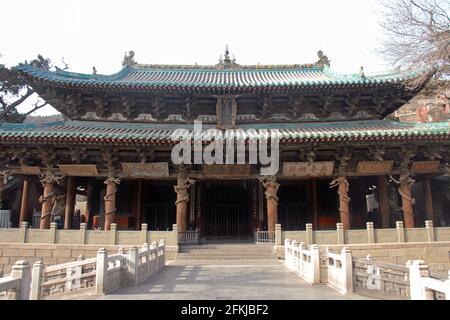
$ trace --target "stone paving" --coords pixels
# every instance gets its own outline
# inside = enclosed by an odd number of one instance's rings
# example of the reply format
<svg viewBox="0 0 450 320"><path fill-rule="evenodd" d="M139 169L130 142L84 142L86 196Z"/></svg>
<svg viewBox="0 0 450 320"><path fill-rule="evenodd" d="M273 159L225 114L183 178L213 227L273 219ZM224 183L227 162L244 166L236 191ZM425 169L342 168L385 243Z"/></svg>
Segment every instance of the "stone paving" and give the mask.
<svg viewBox="0 0 450 320"><path fill-rule="evenodd" d="M282 262L273 260L247 261L169 261L165 269L150 279L136 287L127 287L121 288L106 296L99 297L93 296L86 297L82 299L98 299L115 300L119 299L148 300L227 300L231 299L242 300L353 300L369 299L356 294L344 295L325 285L309 285L292 272L286 269Z"/></svg>

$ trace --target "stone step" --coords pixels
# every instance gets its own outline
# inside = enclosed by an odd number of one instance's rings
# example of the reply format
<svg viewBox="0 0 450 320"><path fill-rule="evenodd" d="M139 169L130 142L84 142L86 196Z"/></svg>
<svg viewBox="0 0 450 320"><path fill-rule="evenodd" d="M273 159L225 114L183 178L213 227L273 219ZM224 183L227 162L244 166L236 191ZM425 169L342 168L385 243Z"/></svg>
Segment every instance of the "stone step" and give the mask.
<svg viewBox="0 0 450 320"><path fill-rule="evenodd" d="M179 261L212 261L217 260L222 262L227 260L236 261L260 261L264 260L267 261L276 260L272 245L241 244L210 244L187 246L181 246L177 259Z"/></svg>
<svg viewBox="0 0 450 320"><path fill-rule="evenodd" d="M208 257L202 256L182 256L178 255L177 260L228 260L266 260L275 259L275 257L269 257L265 256L261 257L253 257L238 255L240 256L212 256Z"/></svg>

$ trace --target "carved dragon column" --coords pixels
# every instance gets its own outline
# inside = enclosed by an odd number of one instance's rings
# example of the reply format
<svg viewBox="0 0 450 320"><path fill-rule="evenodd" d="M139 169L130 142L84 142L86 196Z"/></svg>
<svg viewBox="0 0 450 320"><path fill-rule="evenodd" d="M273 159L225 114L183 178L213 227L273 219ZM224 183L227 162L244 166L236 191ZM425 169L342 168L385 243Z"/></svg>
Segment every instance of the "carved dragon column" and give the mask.
<svg viewBox="0 0 450 320"><path fill-rule="evenodd" d="M349 230L351 226L350 217L349 204L351 199L348 195L349 189L349 184L346 177L342 176L335 179L330 183L330 188L338 187L339 203L340 220L343 225L344 230Z"/></svg>
<svg viewBox="0 0 450 320"><path fill-rule="evenodd" d="M416 180L412 179L408 172L401 172L399 181L391 177L392 180L399 185L398 191L402 198L402 206L404 222L405 228L414 228L415 226L414 215L414 211L413 207L415 204L415 200L411 194L411 189Z"/></svg>
<svg viewBox="0 0 450 320"><path fill-rule="evenodd" d="M106 194L104 198L105 203L104 208L105 206L105 213L104 230L110 230L111 224L115 222L116 202L117 185L120 184L120 179L115 177L112 175L103 182L106 184Z"/></svg>
<svg viewBox="0 0 450 320"><path fill-rule="evenodd" d="M337 170L335 174L336 178L330 182L330 188L338 187L339 204L340 220L343 225L344 230L350 230L351 227L350 210L349 204L351 199L348 195L349 191L349 183L346 177L345 171L352 157L352 148L344 148L335 156L339 163Z"/></svg>
<svg viewBox="0 0 450 320"><path fill-rule="evenodd" d="M178 230L181 234L186 231L186 226L187 204L189 200L189 190L190 186L194 184L195 180L188 178L184 178L183 176L179 176L176 187L174 185L174 189L177 194L177 199L175 203L176 205L176 223L178 226Z"/></svg>
<svg viewBox="0 0 450 320"><path fill-rule="evenodd" d="M275 232L275 226L278 222L278 202L279 198L277 196L277 192L279 188L280 184L276 180L276 176L270 176L261 179L262 184L266 190L265 194L267 201L267 213L268 221L267 219L268 227L268 232Z"/></svg>
<svg viewBox="0 0 450 320"><path fill-rule="evenodd" d="M61 178L55 175L50 171L48 171L42 175L40 180L44 189L43 190L43 194L40 196L39 201L42 204L40 222L40 229L50 229L51 215L55 200L56 200L56 196L54 188L54 184L59 182Z"/></svg>

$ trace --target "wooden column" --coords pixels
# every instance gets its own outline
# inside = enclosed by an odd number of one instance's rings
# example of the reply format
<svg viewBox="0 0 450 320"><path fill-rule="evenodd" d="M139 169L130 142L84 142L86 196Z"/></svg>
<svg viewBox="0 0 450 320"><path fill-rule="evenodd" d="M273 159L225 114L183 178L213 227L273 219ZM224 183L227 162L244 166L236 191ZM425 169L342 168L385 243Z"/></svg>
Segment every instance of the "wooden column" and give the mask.
<svg viewBox="0 0 450 320"><path fill-rule="evenodd" d="M174 186L174 189L177 194L177 199L175 203L176 205L176 223L178 226L178 233L182 233L186 231L187 211L187 204L189 200L189 187L196 182L192 179L179 177L176 186Z"/></svg>
<svg viewBox="0 0 450 320"><path fill-rule="evenodd" d="M340 177L330 182L330 187L338 187L339 202L340 220L343 225L344 230L350 230L351 227L350 218L349 206L350 198L348 195L349 188L349 184L346 177Z"/></svg>
<svg viewBox="0 0 450 320"><path fill-rule="evenodd" d="M277 192L280 185L277 182L275 176L270 176L272 177L267 177L261 180L263 185L266 189L265 194L267 201L267 214L268 222L267 220L268 228L268 232L275 232L275 225L278 224L278 211L277 209L278 205L278 201Z"/></svg>
<svg viewBox="0 0 450 320"><path fill-rule="evenodd" d="M434 221L434 215L432 197L432 193L431 189L430 178L428 177L423 181L424 185L424 189L425 195L424 194L425 200L425 208L427 217L427 221L428 220Z"/></svg>
<svg viewBox="0 0 450 320"><path fill-rule="evenodd" d="M389 228L390 226L390 211L388 203L388 195L387 182L385 176L377 176L378 184L378 196L379 208L381 220L381 224L382 228Z"/></svg>
<svg viewBox="0 0 450 320"><path fill-rule="evenodd" d="M415 202L411 195L411 190L412 186L416 181L410 177L408 173L400 175L399 185L399 192L402 197L402 207L403 211L404 223L405 228L415 228L414 213L413 206Z"/></svg>
<svg viewBox="0 0 450 320"><path fill-rule="evenodd" d="M3 207L3 192L5 185L6 176L6 171L0 171L0 209L4 208ZM20 227L20 224L19 225Z"/></svg>
<svg viewBox="0 0 450 320"><path fill-rule="evenodd" d="M87 187L86 192L86 211L85 218L86 228L88 229L92 226L93 212L93 179L89 178Z"/></svg>
<svg viewBox="0 0 450 320"><path fill-rule="evenodd" d="M54 184L56 180L52 174L46 174L44 178L41 181L43 188L43 195L39 199L40 203L42 203L40 223L40 229L49 229L51 220L51 214L53 206L55 199Z"/></svg>
<svg viewBox="0 0 450 320"><path fill-rule="evenodd" d="M23 181L21 204L19 218L19 226L20 226L22 222L27 221L28 214L29 210L29 204L30 198L29 200L30 183L28 178L25 178Z"/></svg>
<svg viewBox="0 0 450 320"><path fill-rule="evenodd" d="M313 228L314 230L318 230L319 228L319 214L318 210L317 193L317 181L318 180L314 179L311 181L312 197L312 202L313 222Z"/></svg>
<svg viewBox="0 0 450 320"><path fill-rule="evenodd" d="M199 183L201 184L197 184L196 201L196 227L197 229L202 231L202 216L201 212L202 206L202 200L203 184Z"/></svg>
<svg viewBox="0 0 450 320"><path fill-rule="evenodd" d="M142 179L139 179L137 182L137 191L135 209L136 207L135 222L135 228L136 230L140 230L141 229L142 215L142 195L143 183Z"/></svg>
<svg viewBox="0 0 450 320"><path fill-rule="evenodd" d="M106 194L104 198L105 204L105 219L104 230L110 230L111 224L115 222L116 202L117 185L121 182L118 178L110 177L104 182L106 185Z"/></svg>
<svg viewBox="0 0 450 320"><path fill-rule="evenodd" d="M66 230L71 228L74 211L76 194L75 185L75 177L71 176L67 176L67 181L66 200L65 207L64 228Z"/></svg>

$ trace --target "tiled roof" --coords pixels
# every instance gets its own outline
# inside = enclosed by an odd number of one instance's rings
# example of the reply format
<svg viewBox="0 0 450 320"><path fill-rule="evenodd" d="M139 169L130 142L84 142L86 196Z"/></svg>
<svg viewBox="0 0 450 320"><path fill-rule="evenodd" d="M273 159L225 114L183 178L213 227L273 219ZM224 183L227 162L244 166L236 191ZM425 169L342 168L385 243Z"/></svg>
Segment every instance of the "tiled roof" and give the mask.
<svg viewBox="0 0 450 320"><path fill-rule="evenodd" d="M68 143L93 144L138 145L171 144L171 135L177 129L186 129L192 132L193 125L172 124L115 123L82 121L68 121L40 125L28 124L18 124L0 123L0 143L49 143L64 144ZM366 121L313 123L239 125L237 129L256 129L255 133L249 133L243 136L235 132L237 136L242 138L255 137L261 137L265 135L258 129L279 129L281 143L324 142L349 142L356 141L369 142L384 141L450 140L450 128L448 122L438 123L405 123L383 120L370 120ZM203 125L203 135L205 135L205 129L214 128L214 125Z"/></svg>
<svg viewBox="0 0 450 320"><path fill-rule="evenodd" d="M71 88L148 91L157 90L176 90L187 91L191 90L204 92L213 91L246 92L250 90L260 89L281 91L302 88L321 88L340 87L349 88L357 86L370 87L397 84L406 79L416 76L418 72L401 73L396 71L375 75L367 75L362 77L358 74L339 74L326 67L322 68L315 66L295 66L289 67L276 66L272 69L268 68L247 68L243 67L221 70L209 68L170 68L163 66L152 65L145 67L126 67L116 74L110 75L93 75L76 73L64 71L49 71L36 68L30 65L22 65L17 68L35 82L60 87Z"/></svg>

